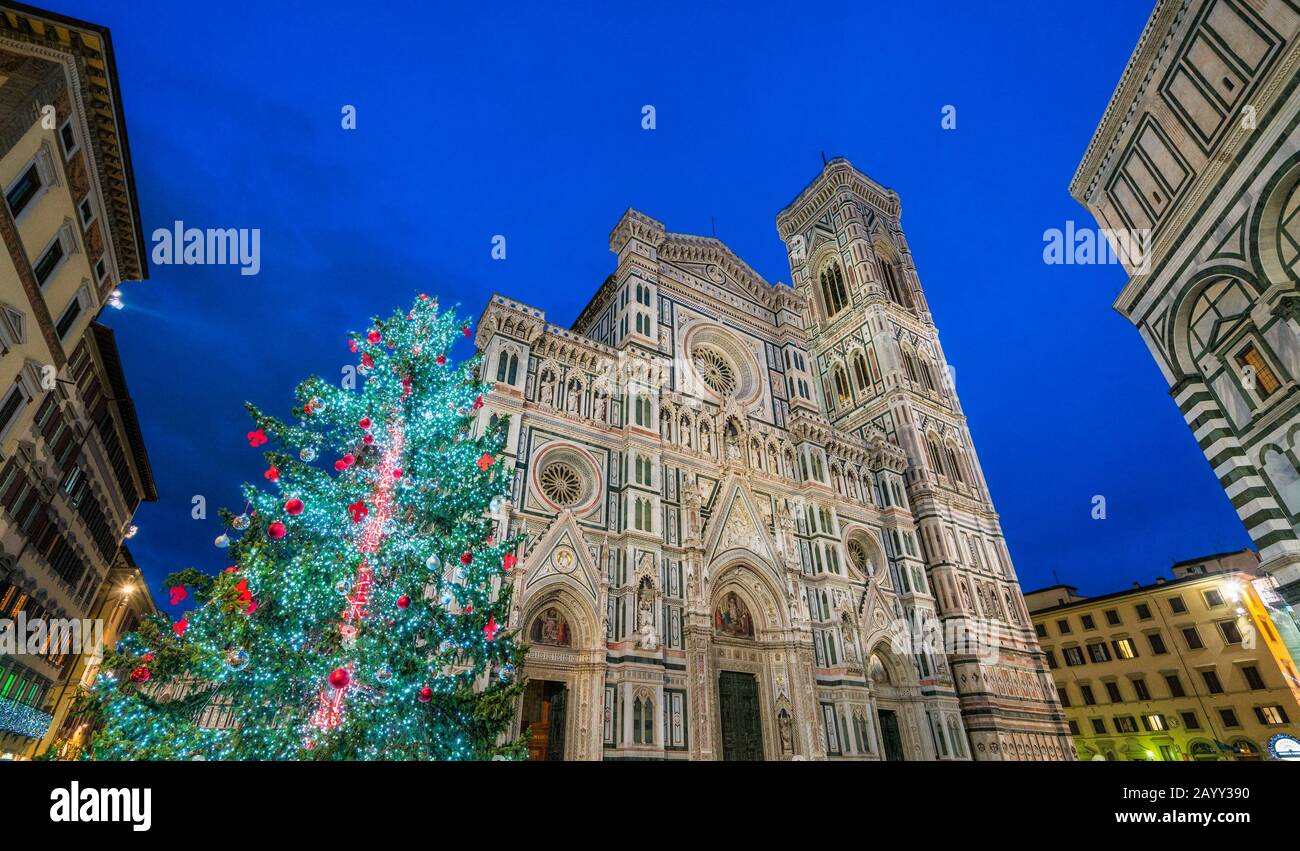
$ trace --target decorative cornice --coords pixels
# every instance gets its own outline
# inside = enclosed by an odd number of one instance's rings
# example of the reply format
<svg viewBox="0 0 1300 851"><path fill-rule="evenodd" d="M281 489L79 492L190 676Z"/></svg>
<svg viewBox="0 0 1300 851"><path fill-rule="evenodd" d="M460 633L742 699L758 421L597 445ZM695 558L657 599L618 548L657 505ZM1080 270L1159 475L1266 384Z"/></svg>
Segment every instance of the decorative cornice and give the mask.
<svg viewBox="0 0 1300 851"><path fill-rule="evenodd" d="M113 256L122 279L141 280L148 278L147 253L141 222L111 36L108 28L18 3L8 3L0 19L0 40L9 48L60 63L66 69L71 82L70 91L89 135L87 158L101 192L109 220Z"/></svg>
<svg viewBox="0 0 1300 851"><path fill-rule="evenodd" d="M1096 186L1097 179L1104 173L1123 133L1134 116L1137 104L1152 78L1193 0L1159 0L1146 24L1069 186L1069 193L1085 207ZM1139 69L1146 69L1139 79Z"/></svg>
<svg viewBox="0 0 1300 851"><path fill-rule="evenodd" d="M810 219L831 202L836 191L846 188L865 201L896 226L901 215L900 199L896 192L881 185L857 169L845 158L838 157L829 161L815 179L797 195L795 199L777 215L777 230L783 241L804 229Z"/></svg>

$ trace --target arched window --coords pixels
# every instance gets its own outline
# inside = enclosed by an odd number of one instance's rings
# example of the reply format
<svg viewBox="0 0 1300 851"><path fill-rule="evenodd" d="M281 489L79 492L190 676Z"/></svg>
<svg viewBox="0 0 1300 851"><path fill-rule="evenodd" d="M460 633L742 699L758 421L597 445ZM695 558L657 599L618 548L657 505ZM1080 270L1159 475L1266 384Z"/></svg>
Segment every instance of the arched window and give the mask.
<svg viewBox="0 0 1300 851"><path fill-rule="evenodd" d="M917 369L914 356L910 351L905 349L903 353L904 368L908 379L913 382L917 382Z"/></svg>
<svg viewBox="0 0 1300 851"><path fill-rule="evenodd" d="M923 386L927 391L934 392L936 389L933 379L933 375L930 368L930 363L927 359L922 359L919 371L920 379Z"/></svg>
<svg viewBox="0 0 1300 851"><path fill-rule="evenodd" d="M837 397L840 404L847 404L850 400L850 390L847 378L842 367L836 366L833 370L833 381Z"/></svg>
<svg viewBox="0 0 1300 851"><path fill-rule="evenodd" d="M870 382L866 358L859 352L853 356L853 370L855 379L859 390L866 390Z"/></svg>
<svg viewBox="0 0 1300 851"><path fill-rule="evenodd" d="M827 317L832 318L845 308L849 302L843 276L837 263L831 263L822 269L820 277L820 284Z"/></svg>
<svg viewBox="0 0 1300 851"><path fill-rule="evenodd" d="M932 438L926 438L927 451L932 468L936 474L942 475L946 475L942 462L942 458L936 444Z"/></svg>
<svg viewBox="0 0 1300 851"><path fill-rule="evenodd" d="M496 380L513 385L516 381L518 364L518 359L517 355L503 350L499 355Z"/></svg>
<svg viewBox="0 0 1300 851"><path fill-rule="evenodd" d="M909 291L900 283L894 263L887 261L882 261L881 265L886 291L890 299L896 303L910 310L913 306Z"/></svg>
<svg viewBox="0 0 1300 851"><path fill-rule="evenodd" d="M651 420L651 407L650 400L644 396L636 396L634 403L635 422L637 426L649 427Z"/></svg>
<svg viewBox="0 0 1300 851"><path fill-rule="evenodd" d="M965 483L965 477L963 471L963 466L958 459L957 455L951 447L945 446L944 451L950 474L959 482Z"/></svg>

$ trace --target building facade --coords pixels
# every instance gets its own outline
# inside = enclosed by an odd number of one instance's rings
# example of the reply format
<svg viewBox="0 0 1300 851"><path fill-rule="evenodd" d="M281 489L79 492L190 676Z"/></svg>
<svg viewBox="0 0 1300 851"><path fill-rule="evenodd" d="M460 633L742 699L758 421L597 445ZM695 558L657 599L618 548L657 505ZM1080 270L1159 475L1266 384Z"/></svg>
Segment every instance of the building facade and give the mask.
<svg viewBox="0 0 1300 851"><path fill-rule="evenodd" d="M1138 328L1168 383L1172 395L1286 600L1300 603L1300 324L1300 77L1300 9L1293 0L1159 0L1069 189L1117 243L1139 247L1124 257L1130 279L1113 305Z"/></svg>
<svg viewBox="0 0 1300 851"><path fill-rule="evenodd" d="M147 271L112 50L107 29L15 4L0 9L0 209L0 533L0 619L84 620L90 617L139 502L156 498L151 472L112 331L94 320L124 281L145 279ZM78 654L47 644L38 651L0 654L0 754L27 755L50 729L52 697L70 673Z"/></svg>
<svg viewBox="0 0 1300 851"><path fill-rule="evenodd" d="M1080 759L1125 761L1254 760L1266 759L1273 736L1300 736L1300 680L1286 639L1296 631L1289 614L1268 604L1274 580L1260 570L1256 552L1247 550L1176 563L1172 579L1092 598L1080 596L1072 586L1058 585L1025 594L1026 600L1049 663Z"/></svg>
<svg viewBox="0 0 1300 851"><path fill-rule="evenodd" d="M529 729L534 759L1069 759L1074 755L899 220L899 197L837 158L776 218L795 284L769 284L717 239L668 232L660 221L630 209L609 235L616 266L570 329L548 323L543 310L494 295L476 329L486 379L496 383L481 417L510 416L507 450L515 472L513 496L499 522L526 537L513 581L513 625L529 648L518 730ZM985 642L954 643L953 638L979 634Z"/></svg>
<svg viewBox="0 0 1300 851"><path fill-rule="evenodd" d="M101 586L91 614L92 619L102 624L102 640L85 649L72 664L67 675L50 704L53 720L45 735L33 750L33 754L43 754L53 745L62 759L75 759L90 739L93 732L87 719L76 712L77 699L92 687L103 662L105 649L116 645L120 639L137 628L143 619L156 612L157 607L144 576L127 546L123 545L119 549L107 576Z"/></svg>

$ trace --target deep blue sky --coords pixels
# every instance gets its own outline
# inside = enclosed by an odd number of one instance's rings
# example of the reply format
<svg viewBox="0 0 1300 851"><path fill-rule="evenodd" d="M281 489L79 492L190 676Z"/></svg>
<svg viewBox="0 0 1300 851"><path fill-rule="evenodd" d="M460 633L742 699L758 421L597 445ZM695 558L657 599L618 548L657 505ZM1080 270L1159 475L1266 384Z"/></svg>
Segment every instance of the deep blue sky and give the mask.
<svg viewBox="0 0 1300 851"><path fill-rule="evenodd" d="M607 234L629 205L658 218L672 231L716 234L770 282L790 278L773 218L820 169L820 152L843 157L902 195L904 226L1025 588L1063 580L1097 593L1152 579L1174 560L1249 543L1135 330L1109 307L1126 279L1120 267L1044 266L1043 230L1092 219L1068 196L1067 185L1153 5L1151 0L1096 0L1088 4L968 3L676 4L457 4L224 3L208 12L180 2L49 0L57 11L111 26L146 233L182 218L189 226L262 228L262 274L242 278L234 267L154 266L150 281L126 287L127 309L101 317L115 328L158 482L160 502L142 506L132 550L155 586L174 568L221 569L215 506L238 503L238 483L261 475L260 456L246 446L245 398L285 415L295 383L313 371L333 377L347 356L342 335L427 290L476 314L495 291L543 308L554 323L568 325L613 266ZM207 496L211 520L189 519L194 494ZM489 258L494 233L508 237L508 260ZM342 105L358 107L358 130L340 129ZM1092 495L1108 497L1108 520L1090 519ZM640 129L642 105L657 107L658 129ZM940 130L943 105L957 107L958 129Z"/></svg>

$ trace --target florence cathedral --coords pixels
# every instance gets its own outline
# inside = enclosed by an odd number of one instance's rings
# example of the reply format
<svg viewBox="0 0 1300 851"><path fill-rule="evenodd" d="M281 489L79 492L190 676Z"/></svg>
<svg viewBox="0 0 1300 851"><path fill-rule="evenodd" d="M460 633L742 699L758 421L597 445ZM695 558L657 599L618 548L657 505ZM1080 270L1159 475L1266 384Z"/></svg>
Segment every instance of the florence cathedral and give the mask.
<svg viewBox="0 0 1300 851"><path fill-rule="evenodd" d="M794 284L768 283L716 238L674 233L650 216L628 209L609 235L617 264L570 329L547 323L544 309L494 295L480 319L476 339L486 380L495 382L479 427L509 415L507 452L515 483L499 520L524 538L513 582L512 626L528 649L515 733L528 733L531 760L1072 760L1074 751L904 235L898 196L837 157L776 218Z"/></svg>

